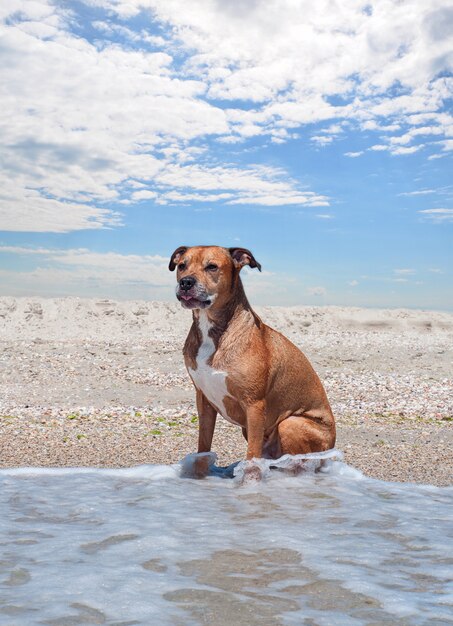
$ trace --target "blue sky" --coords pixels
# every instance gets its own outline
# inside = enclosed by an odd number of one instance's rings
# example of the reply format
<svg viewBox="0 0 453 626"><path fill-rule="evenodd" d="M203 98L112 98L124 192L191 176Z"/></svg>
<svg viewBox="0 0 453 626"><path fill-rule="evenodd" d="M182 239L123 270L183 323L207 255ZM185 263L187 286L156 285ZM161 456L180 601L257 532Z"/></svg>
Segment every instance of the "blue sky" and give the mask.
<svg viewBox="0 0 453 626"><path fill-rule="evenodd" d="M452 173L453 126L451 113L453 9L440 0L321 1L259 0L85 0L78 1L12 0L0 7L0 94L2 149L0 157L0 295L26 295L172 299L174 276L167 271L168 257L178 245L215 244L250 248L263 266L263 272L244 272L251 302L280 305L312 304L453 309L453 190Z"/></svg>

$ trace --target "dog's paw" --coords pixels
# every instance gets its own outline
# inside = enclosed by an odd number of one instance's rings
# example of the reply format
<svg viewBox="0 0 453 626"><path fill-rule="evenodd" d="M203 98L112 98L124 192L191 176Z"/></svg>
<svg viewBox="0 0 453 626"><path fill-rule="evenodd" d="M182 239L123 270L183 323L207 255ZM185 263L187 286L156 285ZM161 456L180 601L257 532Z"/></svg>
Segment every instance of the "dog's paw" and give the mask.
<svg viewBox="0 0 453 626"><path fill-rule="evenodd" d="M201 479L206 477L209 473L217 458L216 454L211 452L205 453L193 453L188 455L180 462L181 468L180 476L187 478Z"/></svg>
<svg viewBox="0 0 453 626"><path fill-rule="evenodd" d="M234 473L237 484L243 485L258 482L264 479L268 471L264 461L261 459L253 459L251 460L241 462L235 469Z"/></svg>
<svg viewBox="0 0 453 626"><path fill-rule="evenodd" d="M289 476L297 476L308 471L309 464L306 460L300 459L294 459L292 463L288 463L283 469L278 467L274 468L282 471Z"/></svg>
<svg viewBox="0 0 453 626"><path fill-rule="evenodd" d="M196 459L192 469L192 477L197 479L201 479L206 477L209 473L210 461L209 457L204 456L200 458Z"/></svg>
<svg viewBox="0 0 453 626"><path fill-rule="evenodd" d="M251 482L258 481L262 480L263 476L262 470L259 466L255 465L250 465L245 468L242 478L242 483L245 484Z"/></svg>

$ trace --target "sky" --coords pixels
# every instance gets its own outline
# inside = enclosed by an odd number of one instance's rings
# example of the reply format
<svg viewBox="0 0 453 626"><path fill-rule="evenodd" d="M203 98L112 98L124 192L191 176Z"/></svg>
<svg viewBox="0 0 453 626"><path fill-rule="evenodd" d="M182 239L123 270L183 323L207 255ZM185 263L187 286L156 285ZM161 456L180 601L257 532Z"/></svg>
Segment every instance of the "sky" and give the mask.
<svg viewBox="0 0 453 626"><path fill-rule="evenodd" d="M207 244L244 247L251 250L264 270L242 270L251 303L277 305L326 305L417 308L453 310L453 182L452 178L453 6L444 0L189 0L9 0L0 5L0 296L71 296L126 299L174 300L175 276L167 270L169 257L177 246Z"/></svg>

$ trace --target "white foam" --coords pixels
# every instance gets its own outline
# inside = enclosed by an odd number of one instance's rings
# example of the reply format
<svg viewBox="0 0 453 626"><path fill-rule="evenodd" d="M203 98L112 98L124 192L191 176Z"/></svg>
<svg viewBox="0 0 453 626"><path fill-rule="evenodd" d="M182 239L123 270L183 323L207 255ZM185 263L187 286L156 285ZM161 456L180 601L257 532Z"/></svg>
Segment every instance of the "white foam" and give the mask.
<svg viewBox="0 0 453 626"><path fill-rule="evenodd" d="M451 565L446 550L452 531L450 513L453 489L390 483L368 479L335 458L336 451L296 459L318 465L318 470L291 477L283 471L270 471L273 461L261 462L267 478L251 487L241 487L237 478L222 481L218 476L232 476L235 468L216 468L214 455L210 455L210 477L204 481L180 478L181 466L143 466L120 470L83 468L53 469L21 468L0 471L0 540L3 549L0 564L0 624L7 626L90 624L215 624L219 626L271 623L300 625L306 621L328 626L374 623L447 624L451 617ZM281 470L290 468L295 459L286 457L277 462ZM186 469L196 461L196 454L185 459Z"/></svg>

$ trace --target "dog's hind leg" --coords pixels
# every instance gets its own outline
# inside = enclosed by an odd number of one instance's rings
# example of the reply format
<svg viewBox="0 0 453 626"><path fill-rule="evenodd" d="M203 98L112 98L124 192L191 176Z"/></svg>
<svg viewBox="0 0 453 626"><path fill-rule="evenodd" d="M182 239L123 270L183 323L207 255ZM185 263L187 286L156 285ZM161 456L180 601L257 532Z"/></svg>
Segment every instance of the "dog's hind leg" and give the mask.
<svg viewBox="0 0 453 626"><path fill-rule="evenodd" d="M334 447L335 443L335 430L327 425L321 424L309 418L293 415L282 421L278 426L278 435L281 455L289 454L294 455L325 451Z"/></svg>

